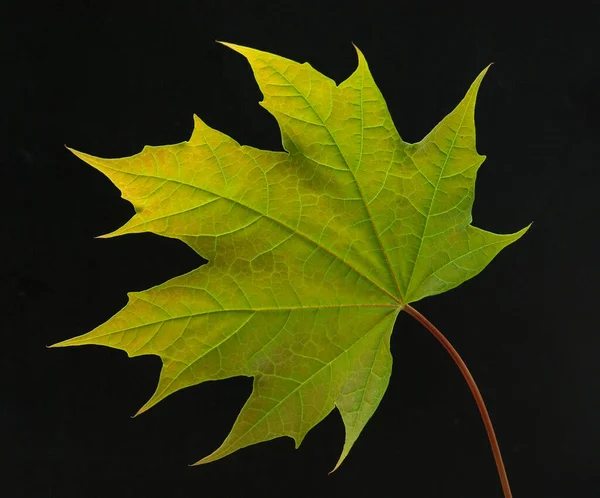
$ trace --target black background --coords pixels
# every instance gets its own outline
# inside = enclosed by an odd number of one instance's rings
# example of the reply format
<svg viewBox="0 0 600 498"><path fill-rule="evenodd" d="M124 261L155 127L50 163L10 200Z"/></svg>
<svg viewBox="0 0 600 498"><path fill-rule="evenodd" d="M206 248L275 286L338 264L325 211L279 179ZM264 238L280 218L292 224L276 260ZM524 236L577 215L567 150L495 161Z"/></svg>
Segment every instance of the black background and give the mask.
<svg viewBox="0 0 600 498"><path fill-rule="evenodd" d="M126 291L143 290L196 267L203 261L182 243L147 234L103 240L92 238L121 226L134 212L111 182L68 152L63 144L106 158L137 154L143 146L177 143L191 136L192 112L244 144L281 151L279 132L273 118L256 103L262 98L244 57L214 42L218 39L266 50L313 66L339 83L355 69L356 57L351 41L362 49L404 140L418 141L462 98L472 80L489 62L496 62L484 80L477 107L478 150L489 157L478 174L474 219L475 225L499 233L513 232L534 221L529 233L499 255L483 273L455 290L414 305L445 333L468 363L486 399L502 447L515 498L600 497L600 341L596 317L599 284L597 199L600 67L596 50L599 9L579 9L571 1L558 9L511 8L499 1L484 7L372 1L356 4L340 2L232 2L204 1L148 3L73 2L17 3L2 6L0 172L1 178L0 283L2 318L0 389L1 487L12 497L120 497L365 496L499 498L501 492L488 442L472 397L454 364L435 340L409 316L401 313L391 342L395 369L386 396L341 469L328 477L343 445L343 425L336 411L311 431L298 451L288 437L254 446L207 466L187 466L219 446L252 388L247 377L208 383L176 393L139 418L129 418L154 392L160 365L158 357L127 358L123 352L99 347L46 350L45 346L87 331L109 318L126 303Z"/></svg>

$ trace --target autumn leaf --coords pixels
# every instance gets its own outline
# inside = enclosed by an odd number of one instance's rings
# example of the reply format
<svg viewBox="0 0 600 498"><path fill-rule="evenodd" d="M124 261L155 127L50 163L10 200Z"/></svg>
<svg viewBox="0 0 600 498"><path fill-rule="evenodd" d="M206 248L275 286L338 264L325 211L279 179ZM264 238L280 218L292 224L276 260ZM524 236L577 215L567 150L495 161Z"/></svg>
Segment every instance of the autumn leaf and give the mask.
<svg viewBox="0 0 600 498"><path fill-rule="evenodd" d="M247 58L264 97L261 103L278 121L285 152L266 151L242 145L194 116L194 131L189 141L169 146L145 147L140 154L120 159L103 159L72 150L77 156L106 175L134 206L136 214L122 227L104 237L145 232L181 239L210 263L146 291L129 293L129 303L110 320L88 333L54 346L103 345L124 350L130 356L157 354L163 363L157 390L139 414L180 389L207 381L239 376L254 376L253 390L222 446L197 463L211 462L249 445L283 436L293 437L297 448L309 430L337 407L345 424L345 443L336 468L340 465L379 404L388 386L392 365L389 343L396 317L409 303L452 289L479 273L500 251L523 235L527 228L508 235L495 234L470 225L476 173L485 158L476 152L474 114L476 97L485 69L474 81L463 100L420 143L405 143L396 131L385 102L359 49L357 69L340 86L311 67L269 53L224 43Z"/></svg>

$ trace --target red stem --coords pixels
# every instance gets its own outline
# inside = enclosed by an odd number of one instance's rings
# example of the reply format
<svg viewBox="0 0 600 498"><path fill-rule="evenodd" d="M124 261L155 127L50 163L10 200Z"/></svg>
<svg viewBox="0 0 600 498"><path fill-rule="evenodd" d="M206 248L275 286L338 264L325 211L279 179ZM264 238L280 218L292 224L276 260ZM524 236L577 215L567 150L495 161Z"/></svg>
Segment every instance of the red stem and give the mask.
<svg viewBox="0 0 600 498"><path fill-rule="evenodd" d="M483 421L491 446L504 494L504 498L512 498L511 490L498 443L490 417L481 394L468 368L458 353L451 344L441 332L419 312L411 306L406 304L403 309L428 329L432 334L442 345L450 355L460 370L468 385L475 400Z"/></svg>

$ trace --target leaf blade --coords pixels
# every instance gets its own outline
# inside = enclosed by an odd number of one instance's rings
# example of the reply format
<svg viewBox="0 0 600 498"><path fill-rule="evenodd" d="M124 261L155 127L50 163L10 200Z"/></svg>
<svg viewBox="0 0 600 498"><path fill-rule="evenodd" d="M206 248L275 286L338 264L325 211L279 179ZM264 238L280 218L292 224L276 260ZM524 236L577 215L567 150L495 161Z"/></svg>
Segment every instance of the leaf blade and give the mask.
<svg viewBox="0 0 600 498"><path fill-rule="evenodd" d="M105 160L71 149L74 154L107 176L134 206L136 214L122 227L104 237L145 232L181 239L210 263L146 291L130 293L128 304L108 321L88 333L53 346L102 345L124 350L129 356L156 354L164 362L155 394L138 410L138 415L178 390L204 382L238 376L254 377L254 389L222 446L197 463L211 462L246 446L281 436L293 437L298 447L308 431L337 406L347 431L344 446L334 470L342 463L379 404L388 385L392 364L389 342L395 319L405 304L449 290L479 273L503 248L520 238L529 226L513 234L499 235L471 226L476 173L484 158L476 152L474 115L477 92L486 70L480 73L459 105L418 144L406 144L397 132L385 102L359 49L357 69L339 85L307 65L254 49L222 43L247 57L263 95L262 105L278 120L285 152L265 151L242 145L194 116L194 131L188 141L173 145L146 147L136 156Z"/></svg>

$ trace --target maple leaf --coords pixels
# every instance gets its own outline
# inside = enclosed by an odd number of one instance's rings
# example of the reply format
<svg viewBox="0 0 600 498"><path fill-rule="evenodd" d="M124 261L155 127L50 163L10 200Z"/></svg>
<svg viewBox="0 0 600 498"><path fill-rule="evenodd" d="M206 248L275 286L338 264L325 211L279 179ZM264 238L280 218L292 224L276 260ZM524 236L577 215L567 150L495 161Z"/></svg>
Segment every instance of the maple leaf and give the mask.
<svg viewBox="0 0 600 498"><path fill-rule="evenodd" d="M239 376L254 376L253 390L222 446L197 463L215 461L245 446L287 435L299 446L307 432L337 407L345 425L345 443L336 468L340 465L377 407L388 386L392 365L389 343L396 316L412 302L452 289L481 271L500 250L518 239L528 228L504 236L470 226L476 173L484 158L475 149L474 108L478 89L486 70L479 75L457 107L422 140L412 145L401 139L361 52L357 49L358 67L340 86L310 66L250 48L223 43L247 58L265 99L261 103L278 121L285 152L266 151L242 145L194 116L194 131L189 141L170 146L144 147L141 153L127 158L103 159L72 150L81 159L105 174L134 206L136 213L124 226L104 237L145 232L181 239L210 263L146 291L129 293L129 303L110 320L88 333L55 346L102 345L124 350L130 356L157 354L163 363L157 390L139 414L178 390L207 381Z"/></svg>

